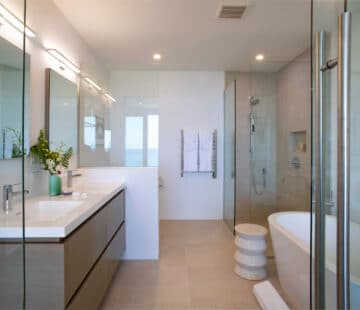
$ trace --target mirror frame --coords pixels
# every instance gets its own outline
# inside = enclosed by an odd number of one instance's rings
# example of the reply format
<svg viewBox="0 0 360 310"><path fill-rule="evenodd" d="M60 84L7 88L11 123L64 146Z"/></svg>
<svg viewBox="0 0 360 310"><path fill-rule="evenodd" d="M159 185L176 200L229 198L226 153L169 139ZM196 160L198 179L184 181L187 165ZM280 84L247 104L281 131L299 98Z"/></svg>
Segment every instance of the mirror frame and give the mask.
<svg viewBox="0 0 360 310"><path fill-rule="evenodd" d="M50 88L51 90L51 72L53 72L59 75L65 79L68 80L73 83L74 82L70 80L56 71L50 68L46 68L45 71L45 136L47 140L49 140L50 126L50 106L51 102L50 101L51 93ZM80 160L79 156L80 138L80 88L79 77L77 76L76 84L75 82L77 92L76 97L77 95L77 127L76 125L77 131L77 152L73 154L77 156L77 164L79 167Z"/></svg>

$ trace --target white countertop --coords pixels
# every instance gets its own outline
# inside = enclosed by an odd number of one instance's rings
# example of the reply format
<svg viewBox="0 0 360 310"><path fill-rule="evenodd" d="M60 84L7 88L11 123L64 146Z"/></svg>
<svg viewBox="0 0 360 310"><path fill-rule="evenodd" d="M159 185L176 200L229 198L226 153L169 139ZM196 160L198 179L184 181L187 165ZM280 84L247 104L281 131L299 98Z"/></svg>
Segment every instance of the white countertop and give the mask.
<svg viewBox="0 0 360 310"><path fill-rule="evenodd" d="M63 238L67 236L99 209L116 194L125 188L125 181L119 177L113 178L102 178L101 175L92 173L87 174L86 169L81 169L82 176L74 179L73 191L87 194L87 198L68 196L64 196L50 197L46 195L34 197L25 201L25 238ZM0 239L7 238L22 238L22 215L21 204L16 204L13 209L7 214L0 210Z"/></svg>

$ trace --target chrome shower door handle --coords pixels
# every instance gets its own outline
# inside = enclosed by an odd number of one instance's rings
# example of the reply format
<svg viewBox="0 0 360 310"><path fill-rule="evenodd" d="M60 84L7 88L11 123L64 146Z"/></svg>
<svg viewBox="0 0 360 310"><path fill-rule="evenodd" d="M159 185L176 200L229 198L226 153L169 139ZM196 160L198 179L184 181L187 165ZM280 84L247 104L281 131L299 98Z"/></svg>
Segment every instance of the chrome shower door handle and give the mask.
<svg viewBox="0 0 360 310"><path fill-rule="evenodd" d="M315 217L315 229L314 240L315 244L314 248L315 252L314 271L315 271L314 284L315 301L314 303L315 309L325 309L325 259L325 219L324 196L324 145L323 141L324 129L324 70L321 70L325 62L325 46L326 32L317 32L315 39L315 64L314 68L315 72L315 93L313 111L313 126L314 130L313 137L313 151L314 155L312 164L313 168L312 185L312 198Z"/></svg>
<svg viewBox="0 0 360 310"><path fill-rule="evenodd" d="M338 166L337 195L338 199L337 210L337 305L338 309L350 309L350 261L349 250L350 240L349 235L350 231L349 202L350 197L349 193L350 187L350 96L350 81L351 75L350 71L351 45L351 12L345 12L339 15L338 22L338 147L337 166Z"/></svg>

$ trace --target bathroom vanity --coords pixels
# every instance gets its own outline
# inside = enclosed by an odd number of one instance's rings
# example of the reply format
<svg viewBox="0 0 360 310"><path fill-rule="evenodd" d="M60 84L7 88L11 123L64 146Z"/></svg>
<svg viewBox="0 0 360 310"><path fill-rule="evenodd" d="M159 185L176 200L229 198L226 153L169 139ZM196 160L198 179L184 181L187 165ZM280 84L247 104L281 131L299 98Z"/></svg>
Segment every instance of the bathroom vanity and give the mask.
<svg viewBox="0 0 360 310"><path fill-rule="evenodd" d="M110 283L125 249L125 182L111 181L100 184L87 182L77 187L82 192L86 191L86 195L71 197L62 196L51 198L46 196L29 199L26 204L25 222L26 252L25 258L26 264L26 309L97 309ZM1 217L0 240L0 249L11 251L12 241L16 240L19 228L16 219L19 215L19 209L14 208L6 217ZM9 262L1 262L3 268L17 268ZM0 306L6 306L6 301L2 300ZM14 252L19 244L13 244Z"/></svg>

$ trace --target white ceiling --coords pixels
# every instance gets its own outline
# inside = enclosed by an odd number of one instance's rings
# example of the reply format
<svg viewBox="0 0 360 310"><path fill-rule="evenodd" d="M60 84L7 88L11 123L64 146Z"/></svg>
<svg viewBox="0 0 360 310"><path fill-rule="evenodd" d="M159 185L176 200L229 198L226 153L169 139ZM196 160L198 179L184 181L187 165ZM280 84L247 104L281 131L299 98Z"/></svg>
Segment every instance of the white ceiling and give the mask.
<svg viewBox="0 0 360 310"><path fill-rule="evenodd" d="M231 0L229 2L249 5L241 20L218 20L215 15L222 0L53 0L73 26L87 42L97 56L111 69L135 70L140 69L209 70L248 70L257 53L264 53L267 62L288 62L310 46L310 0ZM161 64L153 64L152 54L156 52L162 53L163 57Z"/></svg>

